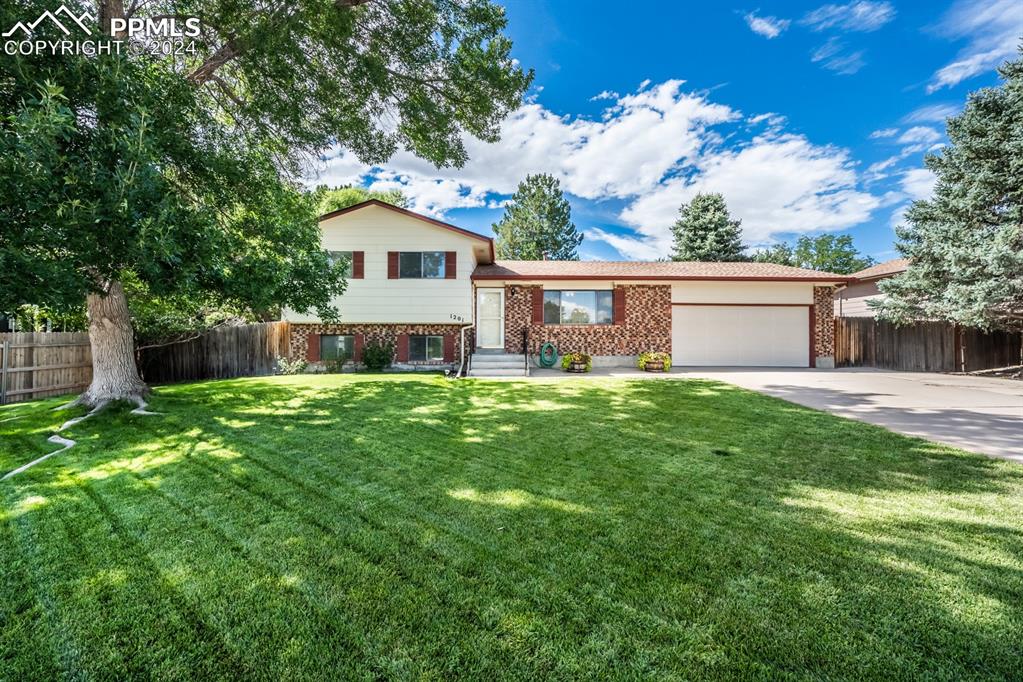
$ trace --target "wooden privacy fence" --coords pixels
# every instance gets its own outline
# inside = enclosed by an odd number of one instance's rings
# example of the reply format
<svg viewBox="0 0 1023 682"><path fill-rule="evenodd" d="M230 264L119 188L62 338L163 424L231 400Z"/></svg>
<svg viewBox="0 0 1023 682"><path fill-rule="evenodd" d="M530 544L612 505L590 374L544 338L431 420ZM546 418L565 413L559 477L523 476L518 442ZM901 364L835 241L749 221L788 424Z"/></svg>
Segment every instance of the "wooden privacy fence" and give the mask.
<svg viewBox="0 0 1023 682"><path fill-rule="evenodd" d="M4 404L69 393L84 389L92 379L92 364L88 334L84 332L15 332L0 334L0 404Z"/></svg>
<svg viewBox="0 0 1023 682"><path fill-rule="evenodd" d="M987 332L943 322L920 322L900 327L888 322L866 317L841 317L835 319L835 354L836 366L865 366L908 371L972 371L1021 364L1021 334L1005 332Z"/></svg>
<svg viewBox="0 0 1023 682"><path fill-rule="evenodd" d="M148 383L165 383L203 379L266 375L274 373L277 358L289 356L290 326L286 321L262 323L213 329L193 339L165 345L139 348L137 362L141 376Z"/></svg>

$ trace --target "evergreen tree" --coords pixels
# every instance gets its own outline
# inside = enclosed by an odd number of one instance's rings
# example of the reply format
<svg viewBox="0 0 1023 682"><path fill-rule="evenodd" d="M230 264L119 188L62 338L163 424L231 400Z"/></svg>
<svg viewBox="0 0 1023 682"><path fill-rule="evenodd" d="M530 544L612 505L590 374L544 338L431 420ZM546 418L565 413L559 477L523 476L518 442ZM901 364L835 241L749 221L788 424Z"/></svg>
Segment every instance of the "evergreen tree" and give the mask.
<svg viewBox="0 0 1023 682"><path fill-rule="evenodd" d="M679 217L672 227L674 242L672 257L674 261L743 261L747 260L741 240L740 220L731 218L722 194L717 193L699 194L694 196L688 204L682 203L679 212Z"/></svg>
<svg viewBox="0 0 1023 682"><path fill-rule="evenodd" d="M937 181L932 198L914 202L906 214L906 223L897 229L899 251L911 261L906 272L879 283L887 298L878 308L882 316L900 323L920 319L942 319L977 328L1023 329L1023 57L998 69L1005 83L972 93L962 114L948 119L947 134L951 143L940 152L925 158L926 166L935 173Z"/></svg>
<svg viewBox="0 0 1023 682"><path fill-rule="evenodd" d="M493 225L495 236L495 251L498 258L514 260L578 260L577 249L583 240L583 235L578 233L571 219L571 208L560 187L560 182L550 174L529 175L519 185L500 222Z"/></svg>

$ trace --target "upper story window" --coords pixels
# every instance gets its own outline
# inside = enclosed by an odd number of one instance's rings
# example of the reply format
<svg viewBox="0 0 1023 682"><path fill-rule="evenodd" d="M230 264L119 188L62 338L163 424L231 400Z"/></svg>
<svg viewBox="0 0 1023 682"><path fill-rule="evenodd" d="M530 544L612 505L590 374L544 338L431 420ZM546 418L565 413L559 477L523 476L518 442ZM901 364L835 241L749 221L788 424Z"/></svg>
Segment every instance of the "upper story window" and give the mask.
<svg viewBox="0 0 1023 682"><path fill-rule="evenodd" d="M399 278L445 278L446 272L446 252L399 252Z"/></svg>
<svg viewBox="0 0 1023 682"><path fill-rule="evenodd" d="M344 260L346 263L344 274L345 277L351 277L353 273L353 251L336 251L328 250L327 252L328 259L332 265Z"/></svg>
<svg viewBox="0 0 1023 682"><path fill-rule="evenodd" d="M544 294L544 302L543 311L545 324L613 324L612 290L546 290Z"/></svg>

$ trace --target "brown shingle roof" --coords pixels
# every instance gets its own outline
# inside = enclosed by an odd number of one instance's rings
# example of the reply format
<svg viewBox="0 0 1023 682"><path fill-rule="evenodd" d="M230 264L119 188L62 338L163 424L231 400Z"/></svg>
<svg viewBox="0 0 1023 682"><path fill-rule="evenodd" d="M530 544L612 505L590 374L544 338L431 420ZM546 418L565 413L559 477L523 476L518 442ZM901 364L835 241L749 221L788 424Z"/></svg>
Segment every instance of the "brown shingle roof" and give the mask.
<svg viewBox="0 0 1023 682"><path fill-rule="evenodd" d="M737 262L653 262L631 261L520 261L498 260L492 264L478 266L473 274L473 279L663 279L783 281L824 281L841 282L851 280L849 276L767 263Z"/></svg>
<svg viewBox="0 0 1023 682"><path fill-rule="evenodd" d="M903 258L890 260L867 268L851 274L851 276L858 279L871 279L889 276L905 271L909 263L908 259Z"/></svg>

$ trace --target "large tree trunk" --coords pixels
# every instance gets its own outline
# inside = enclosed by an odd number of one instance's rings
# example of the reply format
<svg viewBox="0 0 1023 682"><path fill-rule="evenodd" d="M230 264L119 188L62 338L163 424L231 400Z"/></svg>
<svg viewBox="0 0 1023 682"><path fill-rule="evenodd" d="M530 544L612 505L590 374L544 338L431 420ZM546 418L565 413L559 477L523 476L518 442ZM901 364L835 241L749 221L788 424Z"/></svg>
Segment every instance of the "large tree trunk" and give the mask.
<svg viewBox="0 0 1023 682"><path fill-rule="evenodd" d="M148 395L149 389L139 376L135 363L133 332L125 293L119 281L110 282L106 295L90 294L87 298L87 307L93 367L93 377L90 385L78 402L95 407L111 400L127 400L138 403Z"/></svg>

